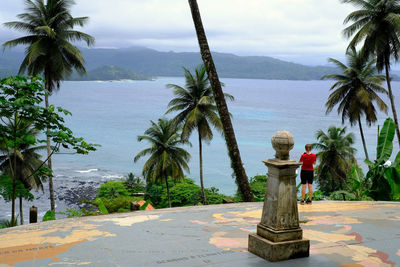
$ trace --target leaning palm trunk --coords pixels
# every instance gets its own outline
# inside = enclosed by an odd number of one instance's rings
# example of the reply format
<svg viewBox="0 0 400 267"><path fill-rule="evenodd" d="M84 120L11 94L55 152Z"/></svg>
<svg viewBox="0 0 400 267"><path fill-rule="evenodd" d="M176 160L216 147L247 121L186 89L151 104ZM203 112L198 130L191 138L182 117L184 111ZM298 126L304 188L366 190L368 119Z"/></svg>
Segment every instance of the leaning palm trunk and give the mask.
<svg viewBox="0 0 400 267"><path fill-rule="evenodd" d="M202 141L200 133L200 131L198 131L199 141L199 154L200 172L200 179L201 189L202 197L202 201L204 205L207 205L207 201L205 192L204 188L203 177L203 170L202 153Z"/></svg>
<svg viewBox="0 0 400 267"><path fill-rule="evenodd" d="M54 189L52 172L49 177L49 190L50 196L51 212L52 210L55 214L55 204ZM51 148L50 143L50 138L51 137L47 136L47 150L48 160L47 164L49 169L52 170ZM48 97L50 90L50 82L47 76L45 74L46 78L45 84L47 92L45 96L45 105L47 109L49 106L49 101Z"/></svg>
<svg viewBox="0 0 400 267"><path fill-rule="evenodd" d="M219 79L216 70L208 44L197 3L197 0L188 0L190 6L200 48L201 55L205 66L206 66L207 72L214 95L219 114L223 127L224 134L231 162L239 189L244 201L254 201L253 195L244 169L235 136L228 109Z"/></svg>
<svg viewBox="0 0 400 267"><path fill-rule="evenodd" d="M359 125L360 133L362 141L365 154L367 160L369 160L368 152L367 151L366 144L363 131L361 122L360 117L358 117L358 121Z"/></svg>
<svg viewBox="0 0 400 267"><path fill-rule="evenodd" d="M398 141L399 147L400 145L400 135L399 126L398 122L396 109L395 106L394 99L391 87L389 72L389 64L387 59L385 62L386 79L388 88L388 92L391 105L393 114L393 118L395 125L396 133Z"/></svg>

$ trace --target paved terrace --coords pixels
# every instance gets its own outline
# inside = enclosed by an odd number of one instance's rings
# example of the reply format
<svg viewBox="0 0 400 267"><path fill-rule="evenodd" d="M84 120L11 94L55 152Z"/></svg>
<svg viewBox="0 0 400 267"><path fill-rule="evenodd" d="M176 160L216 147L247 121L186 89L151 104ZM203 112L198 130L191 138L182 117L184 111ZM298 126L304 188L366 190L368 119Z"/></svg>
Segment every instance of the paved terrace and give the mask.
<svg viewBox="0 0 400 267"><path fill-rule="evenodd" d="M311 240L310 257L275 263L268 262L252 254L247 251L248 234L255 231L261 216L262 203L247 203L178 208L100 216L66 219L0 230L0 266L161 266L230 266L371 266L400 266L400 203L380 202L330 202L324 201L298 207L304 237Z"/></svg>

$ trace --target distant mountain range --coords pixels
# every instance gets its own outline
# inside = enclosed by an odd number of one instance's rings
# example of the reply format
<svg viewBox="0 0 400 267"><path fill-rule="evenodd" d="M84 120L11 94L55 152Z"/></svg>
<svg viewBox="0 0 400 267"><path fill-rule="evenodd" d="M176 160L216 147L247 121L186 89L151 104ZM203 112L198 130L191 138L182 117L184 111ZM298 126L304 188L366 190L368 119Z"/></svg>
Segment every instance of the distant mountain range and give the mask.
<svg viewBox="0 0 400 267"><path fill-rule="evenodd" d="M124 49L95 49L81 48L82 54L86 62L86 68L89 74L87 77L78 78L75 74L70 79L77 80L90 80L103 78L120 79L129 79L118 74L123 73L129 73L129 76L135 76L139 79L157 76L183 76L182 66L190 70L202 63L200 54L193 52L180 53L172 52L162 52L151 49L138 47ZM285 80L320 80L324 74L336 72L335 68L324 66L317 66L315 67L292 63L265 56L238 56L231 54L213 52L213 55L217 70L220 77L229 78L274 79ZM3 53L0 53L0 76L2 77L11 75L16 73L23 58L24 52L21 50L7 50ZM102 74L108 77L100 77L99 74ZM117 68L119 73L115 75Z"/></svg>

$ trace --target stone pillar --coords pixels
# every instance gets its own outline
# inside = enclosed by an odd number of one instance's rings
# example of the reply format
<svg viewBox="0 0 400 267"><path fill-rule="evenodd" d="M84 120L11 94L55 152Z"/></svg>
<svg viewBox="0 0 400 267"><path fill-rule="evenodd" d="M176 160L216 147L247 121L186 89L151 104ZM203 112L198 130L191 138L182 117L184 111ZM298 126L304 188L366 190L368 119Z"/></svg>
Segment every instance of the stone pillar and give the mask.
<svg viewBox="0 0 400 267"><path fill-rule="evenodd" d="M37 220L38 208L34 206L33 205L30 209L29 223L37 223Z"/></svg>
<svg viewBox="0 0 400 267"><path fill-rule="evenodd" d="M296 175L296 170L301 164L289 159L289 151L294 147L294 137L287 131L279 131L271 139L272 145L276 152L274 159L263 161L268 168L268 177L264 203L261 221L257 226L257 234L249 234L248 251L272 262L273 262L309 256L309 240L302 239L302 230L299 226L299 222L297 204Z"/></svg>

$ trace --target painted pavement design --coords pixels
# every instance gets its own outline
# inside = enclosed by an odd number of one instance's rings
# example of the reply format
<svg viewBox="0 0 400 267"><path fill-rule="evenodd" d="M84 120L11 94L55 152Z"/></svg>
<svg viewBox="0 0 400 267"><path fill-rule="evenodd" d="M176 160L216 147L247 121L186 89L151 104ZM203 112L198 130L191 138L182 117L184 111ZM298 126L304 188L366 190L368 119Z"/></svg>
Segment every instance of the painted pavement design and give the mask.
<svg viewBox="0 0 400 267"><path fill-rule="evenodd" d="M260 220L262 209L262 203L247 203L179 208L90 217L59 220L0 230L0 266L155 266L268 266L272 265L283 266L400 266L400 203L386 202L336 202L320 201L310 205L298 206L300 219L304 238L311 240L310 257L275 263L265 261L247 251L248 234L256 231L256 226Z"/></svg>

